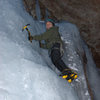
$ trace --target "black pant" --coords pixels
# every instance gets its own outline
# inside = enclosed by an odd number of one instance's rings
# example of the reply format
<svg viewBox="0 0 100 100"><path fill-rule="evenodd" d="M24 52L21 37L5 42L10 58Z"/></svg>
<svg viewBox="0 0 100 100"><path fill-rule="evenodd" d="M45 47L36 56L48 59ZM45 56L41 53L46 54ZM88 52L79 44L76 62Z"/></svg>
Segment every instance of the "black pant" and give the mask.
<svg viewBox="0 0 100 100"><path fill-rule="evenodd" d="M52 49L51 51L51 55L50 55L52 62L55 66L57 69L58 67L58 70L62 72L64 69L69 69L65 64L61 58L60 47L58 44L55 44Z"/></svg>

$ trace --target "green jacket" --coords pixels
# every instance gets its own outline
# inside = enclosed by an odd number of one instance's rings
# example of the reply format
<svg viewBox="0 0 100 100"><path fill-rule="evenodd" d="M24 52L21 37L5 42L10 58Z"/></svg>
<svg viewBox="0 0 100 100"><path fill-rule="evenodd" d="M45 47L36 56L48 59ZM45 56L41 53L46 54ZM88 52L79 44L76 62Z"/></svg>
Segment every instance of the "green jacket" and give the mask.
<svg viewBox="0 0 100 100"><path fill-rule="evenodd" d="M45 44L41 44L41 47L46 49L50 49L53 45L53 44L57 42L62 44L62 42L59 32L59 27L55 26L53 27L52 27L45 32L43 34L39 35L32 36L32 39L35 40L41 41L44 40L45 42Z"/></svg>

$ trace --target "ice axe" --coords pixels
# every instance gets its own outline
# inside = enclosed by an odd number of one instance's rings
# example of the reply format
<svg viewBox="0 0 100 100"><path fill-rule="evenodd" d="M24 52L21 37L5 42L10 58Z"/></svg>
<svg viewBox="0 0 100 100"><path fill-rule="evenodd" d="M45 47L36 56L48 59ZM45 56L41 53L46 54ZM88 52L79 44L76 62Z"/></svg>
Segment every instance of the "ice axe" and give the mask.
<svg viewBox="0 0 100 100"><path fill-rule="evenodd" d="M25 25L22 29L22 32L26 29L28 33L28 34L30 38L31 34L27 26L30 26L30 24ZM32 43L32 40L29 41Z"/></svg>

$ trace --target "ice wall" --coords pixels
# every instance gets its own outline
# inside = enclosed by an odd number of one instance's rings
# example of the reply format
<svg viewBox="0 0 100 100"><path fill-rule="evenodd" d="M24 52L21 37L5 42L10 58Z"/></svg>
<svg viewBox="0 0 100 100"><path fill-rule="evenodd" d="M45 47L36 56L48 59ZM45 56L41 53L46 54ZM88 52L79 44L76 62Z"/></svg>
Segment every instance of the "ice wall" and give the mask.
<svg viewBox="0 0 100 100"><path fill-rule="evenodd" d="M36 34L40 34L40 33L45 31L45 27L44 24L34 21L32 17L27 13L26 12L23 6L22 0L0 0L0 100L57 100L78 100L77 94L76 93L72 87L64 80L58 76L57 75L54 71L49 68L48 65L41 55L41 49L39 49L38 42L33 41L32 45L28 40L27 36L28 38L27 31L22 32L22 26L28 23L32 24L29 28L33 35Z"/></svg>
<svg viewBox="0 0 100 100"><path fill-rule="evenodd" d="M59 72L54 66L51 62L50 57L49 59L47 50L40 49L39 46L38 42L33 40L33 41L34 42L30 43L27 38L28 36L27 31L22 32L22 27L28 23L32 25L28 27L32 34L33 35L40 34L44 32L45 30L45 26L43 22L39 22L34 20L33 19L26 11L24 8L22 0L0 0L0 100L57 100L90 100L90 95L89 95L85 77L84 74L83 67L84 67L82 63L81 58L79 55L80 52L83 52L83 48L85 48L82 43L81 44L81 39L79 33L79 32L76 26L67 22L68 23L64 22L55 25L59 26L59 31L60 32L65 46L65 53L63 59L68 66L73 69L77 72L79 76L78 79L71 84L67 83L67 81L62 79L58 76ZM92 74L92 71L96 68L91 69L91 63L94 67L93 62L91 56L87 53L87 57L89 57L88 61L90 61L88 64L89 67L88 72L91 72L89 75L89 78L92 79L91 77L95 76L98 80L100 79L94 75L96 74ZM94 84L91 85L94 91L95 90L95 95L97 99L98 100L99 96L97 98L96 94L98 91L98 83L95 89ZM84 52L89 52L87 50L86 48ZM96 73L95 70L94 73ZM92 83L94 82L93 80Z"/></svg>

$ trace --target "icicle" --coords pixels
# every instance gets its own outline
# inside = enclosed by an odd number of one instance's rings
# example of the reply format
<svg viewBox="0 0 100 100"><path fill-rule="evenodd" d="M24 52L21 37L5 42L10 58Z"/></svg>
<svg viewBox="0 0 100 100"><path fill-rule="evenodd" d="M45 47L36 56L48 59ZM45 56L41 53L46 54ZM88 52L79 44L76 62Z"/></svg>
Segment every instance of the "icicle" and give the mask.
<svg viewBox="0 0 100 100"><path fill-rule="evenodd" d="M46 7L45 14L45 20L47 20L50 14L47 8Z"/></svg>
<svg viewBox="0 0 100 100"><path fill-rule="evenodd" d="M41 19L41 13L40 9L39 2L40 1L36 0L36 15L38 20L40 21Z"/></svg>
<svg viewBox="0 0 100 100"><path fill-rule="evenodd" d="M98 70L97 70L95 62L93 61L92 54L88 48L88 47L85 42L84 40L83 42L83 46L86 54L87 60L87 64L86 68L87 72L87 77L89 81L89 83L92 89L93 93L93 97L95 100L99 100L100 98L99 94L100 88L100 82L99 78L100 76Z"/></svg>

